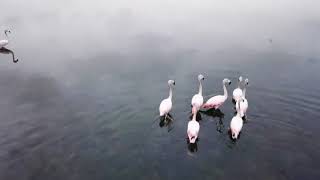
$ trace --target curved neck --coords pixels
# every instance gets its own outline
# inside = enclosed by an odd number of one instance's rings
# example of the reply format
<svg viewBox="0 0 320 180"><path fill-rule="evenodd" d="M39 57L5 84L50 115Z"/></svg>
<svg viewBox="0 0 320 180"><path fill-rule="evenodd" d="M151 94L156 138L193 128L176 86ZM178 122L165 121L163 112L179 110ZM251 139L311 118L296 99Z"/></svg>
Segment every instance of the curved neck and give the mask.
<svg viewBox="0 0 320 180"><path fill-rule="evenodd" d="M172 88L169 84L169 97L168 97L171 101L172 97Z"/></svg>
<svg viewBox="0 0 320 180"><path fill-rule="evenodd" d="M18 61L18 59L15 59L15 56L13 51L11 51L12 56L14 64L15 63L19 62Z"/></svg>
<svg viewBox="0 0 320 180"><path fill-rule="evenodd" d="M224 97L227 98L228 96L228 94L227 89L225 83L223 83Z"/></svg>
<svg viewBox="0 0 320 180"><path fill-rule="evenodd" d="M202 84L200 79L199 81L199 90L198 94L202 96Z"/></svg>

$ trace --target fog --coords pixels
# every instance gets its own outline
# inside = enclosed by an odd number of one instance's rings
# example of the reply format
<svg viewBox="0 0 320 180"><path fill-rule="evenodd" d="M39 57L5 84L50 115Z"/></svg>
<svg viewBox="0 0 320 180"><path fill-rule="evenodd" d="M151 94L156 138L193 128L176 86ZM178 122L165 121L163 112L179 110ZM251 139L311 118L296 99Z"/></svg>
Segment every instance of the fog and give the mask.
<svg viewBox="0 0 320 180"><path fill-rule="evenodd" d="M250 0L206 1L198 1L194 0L186 1L179 0L173 1L153 1L148 0L140 1L124 0L105 1L101 0L89 1L50 1L32 0L27 2L22 0L1 1L1 29L11 28L14 32L12 45L20 51L35 50L40 47L47 46L47 52L42 52L47 55L52 54L77 58L85 54L95 55L106 51L125 52L140 51L145 48L155 49L159 51L171 51L177 49L185 49L201 51L217 51L225 49L242 48L258 51L277 51L306 56L319 56L320 40L319 32L320 28L320 2L307 0L264 0L254 1ZM272 39L272 47L269 43L268 39Z"/></svg>

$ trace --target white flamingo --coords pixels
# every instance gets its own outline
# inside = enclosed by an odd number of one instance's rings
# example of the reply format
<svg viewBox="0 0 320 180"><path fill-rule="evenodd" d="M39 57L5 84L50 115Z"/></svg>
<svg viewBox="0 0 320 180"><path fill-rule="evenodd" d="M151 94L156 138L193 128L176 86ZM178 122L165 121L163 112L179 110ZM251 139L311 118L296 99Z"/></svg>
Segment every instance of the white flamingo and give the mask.
<svg viewBox="0 0 320 180"><path fill-rule="evenodd" d="M237 110L237 114L233 117L230 123L230 127L231 135L232 139L237 139L239 134L240 133L243 126L243 121L241 117L240 112L241 111ZM236 102L243 101L243 99L241 98ZM240 106L239 102L238 105ZM240 109L240 108L241 107L237 108Z"/></svg>
<svg viewBox="0 0 320 180"><path fill-rule="evenodd" d="M205 108L211 108L218 109L226 100L228 96L227 87L226 89L226 84L230 85L231 83L232 82L228 79L223 79L222 83L223 85L224 95L217 95L213 97L212 97L206 101L202 107Z"/></svg>
<svg viewBox="0 0 320 180"><path fill-rule="evenodd" d="M2 39L4 40L0 40L0 48L5 47L7 44L8 46L9 40L7 39ZM7 38L8 38L8 33L12 33L11 32L10 30L5 30L4 32Z"/></svg>
<svg viewBox="0 0 320 180"><path fill-rule="evenodd" d="M202 86L202 85L201 81L204 80L204 76L201 74L199 75L198 76L199 86L199 90L198 94L195 94L192 98L191 103L192 107L195 107L197 112L201 107L203 104Z"/></svg>
<svg viewBox="0 0 320 180"><path fill-rule="evenodd" d="M240 85L243 79L241 75L238 80L238 88L234 89L233 94L233 99L237 102L242 96L242 91L240 87Z"/></svg>
<svg viewBox="0 0 320 180"><path fill-rule="evenodd" d="M160 117L165 116L165 120L168 116L171 119L168 115L169 111L170 112L172 108L172 88L175 84L175 81L174 80L170 80L168 81L169 91L169 97L161 101L159 108L159 111Z"/></svg>
<svg viewBox="0 0 320 180"><path fill-rule="evenodd" d="M244 100L239 102L239 100L236 104L236 108L238 112L238 108L239 109L241 117L242 117L246 116L246 112L248 108L248 102L245 96L246 94L246 86L248 85L249 81L248 79L245 79L245 85L243 90L243 94L242 98ZM240 103L240 105L239 107L238 103ZM240 109L239 108L240 106Z"/></svg>
<svg viewBox="0 0 320 180"><path fill-rule="evenodd" d="M192 110L193 116L192 121L191 119L188 123L187 132L188 138L190 143L193 144L195 143L198 137L199 129L200 131L200 126L199 122L196 121L197 108L195 107L193 107Z"/></svg>

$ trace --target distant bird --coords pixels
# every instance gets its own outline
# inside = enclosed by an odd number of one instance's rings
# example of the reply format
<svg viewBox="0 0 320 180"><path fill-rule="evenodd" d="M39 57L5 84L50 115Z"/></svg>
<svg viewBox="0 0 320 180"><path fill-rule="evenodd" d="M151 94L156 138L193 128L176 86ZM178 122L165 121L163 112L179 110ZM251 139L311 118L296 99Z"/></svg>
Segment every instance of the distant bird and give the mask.
<svg viewBox="0 0 320 180"><path fill-rule="evenodd" d="M169 111L170 112L172 108L172 88L175 84L175 81L174 80L170 80L168 81L169 91L169 97L161 101L159 108L159 111L160 117L165 116L165 120L168 116L171 119L168 115Z"/></svg>
<svg viewBox="0 0 320 180"><path fill-rule="evenodd" d="M243 94L242 98L244 100L239 102L239 100L236 104L236 107L237 111L239 110L241 117L242 117L246 116L246 112L248 108L248 102L246 98L246 86L248 85L249 81L248 79L245 79L245 86L243 90ZM238 103L240 103L240 105L239 107ZM239 108L240 106L240 109Z"/></svg>
<svg viewBox="0 0 320 180"><path fill-rule="evenodd" d="M273 42L272 38L267 39L269 40L269 43L272 43Z"/></svg>
<svg viewBox="0 0 320 180"><path fill-rule="evenodd" d="M195 94L192 99L191 103L192 107L195 107L196 108L196 112L200 110L200 109L203 104L204 99L203 101L202 89L202 85L201 81L204 80L204 76L201 74L199 75L198 76L199 86L199 90L198 94Z"/></svg>
<svg viewBox="0 0 320 180"><path fill-rule="evenodd" d="M205 102L203 106L201 107L206 108L211 108L218 109L226 100L228 96L227 87L226 89L226 84L230 85L231 83L232 82L228 79L223 79L222 83L223 85L224 95L217 95L208 99L206 103Z"/></svg>
<svg viewBox="0 0 320 180"><path fill-rule="evenodd" d="M197 137L198 139L198 134L200 129L200 125L198 121L196 121L197 108L195 106L193 107L192 108L193 118L188 123L187 132L188 138L190 143L192 144L196 143Z"/></svg>
<svg viewBox="0 0 320 180"><path fill-rule="evenodd" d="M231 135L232 139L237 139L240 132L241 132L243 125L243 121L241 117L239 109L241 108L241 106L239 102L239 101L243 101L243 100L241 97L238 101L237 99L237 103L239 107L237 111L237 113L232 119L230 123L230 127Z"/></svg>
<svg viewBox="0 0 320 180"><path fill-rule="evenodd" d="M14 63L17 63L18 61L18 59L15 59L15 56L13 51L4 47L0 48L0 53L5 54L12 54L12 58Z"/></svg>
<svg viewBox="0 0 320 180"><path fill-rule="evenodd" d="M0 48L5 47L7 44L8 46L9 40L7 39L2 39L4 40L0 40ZM12 33L11 32L10 30L5 30L4 32L7 38L8 38L8 33Z"/></svg>
<svg viewBox="0 0 320 180"><path fill-rule="evenodd" d="M233 98L235 102L239 100L242 96L242 91L240 87L241 83L243 79L241 75L238 80L238 88L234 89L233 94Z"/></svg>

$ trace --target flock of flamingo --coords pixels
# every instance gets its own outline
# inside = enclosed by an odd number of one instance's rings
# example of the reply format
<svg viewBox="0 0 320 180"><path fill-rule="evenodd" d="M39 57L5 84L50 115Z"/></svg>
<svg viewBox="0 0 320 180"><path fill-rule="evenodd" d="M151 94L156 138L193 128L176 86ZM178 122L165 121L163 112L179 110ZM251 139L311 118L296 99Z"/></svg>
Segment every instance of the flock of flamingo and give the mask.
<svg viewBox="0 0 320 180"><path fill-rule="evenodd" d="M13 62L16 63L18 62L18 59L15 59L15 56L13 51L5 47L6 46L9 44L9 40L7 39L9 39L8 34L12 33L11 32L10 30L5 30L4 33L6 37L6 39L0 40L0 53L5 54L12 54Z"/></svg>
<svg viewBox="0 0 320 180"><path fill-rule="evenodd" d="M197 113L201 109L212 109L217 110L227 100L228 96L228 92L226 86L231 84L231 81L227 78L222 81L224 93L223 95L217 95L210 98L204 103L204 98L202 94L202 82L205 78L201 73L198 77L199 85L199 89L198 93L193 96L191 101L192 111L192 119L188 123L187 130L187 134L189 143L194 144L198 138L199 133L200 129L200 125L196 118ZM238 80L238 86L233 92L233 102L235 102L236 115L232 119L230 123L230 128L231 138L235 140L237 139L242 129L243 125L243 120L246 116L246 112L248 108L248 101L246 98L246 87L250 81L247 79L244 80L244 87L242 91L241 87L243 79L241 75ZM175 84L175 80L168 80L169 90L169 97L161 101L159 108L160 117L164 118L165 120L168 118L172 120L169 114L172 108L172 95L173 87Z"/></svg>
<svg viewBox="0 0 320 180"><path fill-rule="evenodd" d="M223 79L222 83L223 85L224 95L217 95L210 98L204 103L204 98L202 94L202 82L205 78L201 73L198 77L199 85L199 89L198 93L193 96L191 102L193 118L188 123L187 132L188 138L190 143L195 143L198 137L200 126L199 122L196 119L196 115L200 109L209 109L213 108L216 110L227 100L228 96L226 85L230 85L231 81L228 79ZM248 101L245 96L246 94L246 87L248 84L248 79L245 79L245 86L243 90L240 87L243 80L241 76L239 78L238 86L233 92L233 99L235 103L236 115L232 119L230 123L230 130L232 139L237 139L240 132L241 132L243 124L243 117L245 117L248 106ZM172 108L172 89L175 84L175 80L168 80L169 90L169 97L163 100L160 104L159 109L160 117L166 119L168 118L172 120L170 116L168 115ZM8 35L11 31L6 29L4 32L7 39L0 40L0 53L7 54L12 54L13 60L14 63L18 62L18 59L15 59L13 51L4 47L9 44Z"/></svg>

